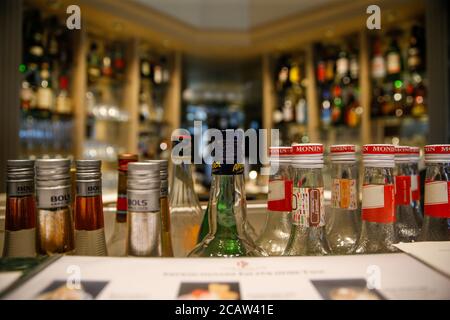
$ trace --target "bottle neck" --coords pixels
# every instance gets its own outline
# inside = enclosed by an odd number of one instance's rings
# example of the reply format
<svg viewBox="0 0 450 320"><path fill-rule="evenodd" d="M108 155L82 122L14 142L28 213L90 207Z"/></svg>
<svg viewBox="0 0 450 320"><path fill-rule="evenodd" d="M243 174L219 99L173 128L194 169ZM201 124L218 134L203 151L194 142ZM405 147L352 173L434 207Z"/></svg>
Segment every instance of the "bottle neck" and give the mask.
<svg viewBox="0 0 450 320"><path fill-rule="evenodd" d="M294 188L323 187L324 185L322 172L322 168L294 168L293 171Z"/></svg>
<svg viewBox="0 0 450 320"><path fill-rule="evenodd" d="M393 184L394 182L394 178L393 169L395 168L385 167L365 167L364 170L364 177L363 184L366 185L372 184L373 185L382 185Z"/></svg>
<svg viewBox="0 0 450 320"><path fill-rule="evenodd" d="M244 179L242 174L236 175L213 175L213 184L211 192L211 197L209 207L210 234L214 234L216 238L220 238L235 239L239 237L239 233L244 231L241 229L246 222L245 205Z"/></svg>
<svg viewBox="0 0 450 320"><path fill-rule="evenodd" d="M357 166L355 162L332 162L331 164L332 178L335 179L356 179L357 177Z"/></svg>
<svg viewBox="0 0 450 320"><path fill-rule="evenodd" d="M119 171L118 178L118 192L116 208L116 222L121 223L125 223L127 220L127 172L125 171Z"/></svg>
<svg viewBox="0 0 450 320"><path fill-rule="evenodd" d="M184 163L174 164L173 169L172 177L170 187L171 187L170 198L170 206L175 207L181 205L186 205L200 207L199 201L197 196L194 190L194 186L192 174L192 165L188 163Z"/></svg>

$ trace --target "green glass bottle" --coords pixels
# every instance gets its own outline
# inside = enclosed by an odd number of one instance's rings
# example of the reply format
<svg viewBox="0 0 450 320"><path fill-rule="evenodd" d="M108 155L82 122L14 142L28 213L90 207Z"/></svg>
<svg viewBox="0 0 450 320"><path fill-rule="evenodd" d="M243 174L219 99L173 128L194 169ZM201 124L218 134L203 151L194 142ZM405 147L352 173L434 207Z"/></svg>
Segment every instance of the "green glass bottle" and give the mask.
<svg viewBox="0 0 450 320"><path fill-rule="evenodd" d="M209 221L208 216L209 202L208 204L204 214L202 222L200 228L197 240L197 244L198 244L205 238L209 231Z"/></svg>
<svg viewBox="0 0 450 320"><path fill-rule="evenodd" d="M234 157L232 163L217 160L217 156L213 165L213 179L209 202L207 211L209 226L207 235L203 239L193 250L188 257L231 257L254 256L267 256L266 252L255 245L251 237L247 234L246 203L243 172L244 170L244 165L238 161L238 157ZM227 151L233 150L238 150L236 139L231 139L224 144L223 155L228 155ZM244 150L239 148L240 152Z"/></svg>

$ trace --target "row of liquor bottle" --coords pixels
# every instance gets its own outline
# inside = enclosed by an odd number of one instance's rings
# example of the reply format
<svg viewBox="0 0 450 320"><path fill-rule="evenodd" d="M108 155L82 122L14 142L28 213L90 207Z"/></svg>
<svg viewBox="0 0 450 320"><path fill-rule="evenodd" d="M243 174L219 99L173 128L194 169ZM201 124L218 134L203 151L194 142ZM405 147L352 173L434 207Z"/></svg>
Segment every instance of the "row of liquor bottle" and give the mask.
<svg viewBox="0 0 450 320"><path fill-rule="evenodd" d="M420 229L422 222L417 175L417 151L408 147L396 148L392 145L367 145L363 147L364 177L361 216L359 210L355 145L333 146L331 152L333 171L332 200L330 216L327 220L325 214L323 176L323 146L319 144L299 144L292 147L270 148L272 171L269 187L268 218L265 229L259 238L247 220L243 168L236 156L231 164L218 160L213 165L213 181L208 208L199 234L202 213L192 186L189 155L173 158L174 164L170 196L168 199L167 161L136 162L138 156L126 155L119 160L119 191L115 231L109 247L112 255L161 256L223 256L309 255L389 252L396 251L394 245L397 241L434 240L448 240L449 201L448 197L450 145L434 145L425 147L425 160L427 164L427 177L425 185L425 215L421 234ZM37 251L42 254L73 251L77 254L106 255L106 246L104 238L100 180L100 162L93 160L77 160L77 193L74 204L75 237L71 228L71 214L69 160L37 160L37 220L34 208L34 167L32 161L11 161L8 166L8 197L6 219L5 255L34 254L34 239L37 239ZM235 141L224 145L223 154L242 152Z"/></svg>
<svg viewBox="0 0 450 320"><path fill-rule="evenodd" d="M171 185L173 192L169 202L168 189L168 160L151 160L144 162L137 162L139 156L131 154L121 154L119 158L119 178L116 223L114 233L108 244L105 239L101 179L101 160L76 160L76 167L71 169L71 160L64 159L12 160L8 162L7 199L4 256L33 256L37 254L71 253L79 255L107 255L120 256L130 255L143 256L186 256L187 252L195 245L202 216L202 210L194 192L190 167L182 163L174 165ZM170 211L174 217L170 223ZM128 175L128 163L131 167Z"/></svg>

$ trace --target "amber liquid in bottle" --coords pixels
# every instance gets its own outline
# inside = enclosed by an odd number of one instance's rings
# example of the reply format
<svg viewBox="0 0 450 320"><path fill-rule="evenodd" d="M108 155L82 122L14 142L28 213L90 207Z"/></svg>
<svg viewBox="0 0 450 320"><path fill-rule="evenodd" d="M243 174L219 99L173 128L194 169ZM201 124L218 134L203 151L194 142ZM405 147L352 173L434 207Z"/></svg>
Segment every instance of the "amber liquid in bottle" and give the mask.
<svg viewBox="0 0 450 320"><path fill-rule="evenodd" d="M96 195L98 196L88 197L77 196L75 203L75 229L76 255L86 255L103 256L107 255L106 250L106 246L104 232L104 225L102 195Z"/></svg>
<svg viewBox="0 0 450 320"><path fill-rule="evenodd" d="M161 233L162 255L164 257L173 257L173 251L171 239L170 226L170 217L168 197L166 196L160 198L161 218Z"/></svg>
<svg viewBox="0 0 450 320"><path fill-rule="evenodd" d="M35 230L36 224L36 206L34 197L30 194L29 196L15 197L8 197L6 204L5 223L5 240L3 252L3 257L16 257L35 256L36 252Z"/></svg>
<svg viewBox="0 0 450 320"><path fill-rule="evenodd" d="M63 208L49 209L39 209L38 214L39 227L37 232L38 244L38 252L45 255L57 253L71 253L74 249L74 245L72 215L69 207L61 207Z"/></svg>

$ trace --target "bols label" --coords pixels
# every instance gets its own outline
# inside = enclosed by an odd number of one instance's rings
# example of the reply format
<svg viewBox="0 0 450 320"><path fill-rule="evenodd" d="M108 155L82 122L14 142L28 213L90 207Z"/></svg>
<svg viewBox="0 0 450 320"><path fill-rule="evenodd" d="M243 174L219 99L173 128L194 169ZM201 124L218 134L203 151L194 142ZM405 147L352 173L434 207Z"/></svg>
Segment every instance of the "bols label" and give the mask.
<svg viewBox="0 0 450 320"><path fill-rule="evenodd" d="M96 181L78 181L77 184L77 196L88 197L101 195L102 191L102 187L100 179Z"/></svg>
<svg viewBox="0 0 450 320"><path fill-rule="evenodd" d="M152 212L160 210L160 190L148 190L142 191L132 190L128 190L128 212Z"/></svg>
<svg viewBox="0 0 450 320"><path fill-rule="evenodd" d="M70 186L63 186L65 187L41 188L37 188L37 204L38 208L44 209L48 209L65 207L69 205L71 200L71 193Z"/></svg>
<svg viewBox="0 0 450 320"><path fill-rule="evenodd" d="M32 195L34 192L34 182L32 181L21 181L19 182L8 182L7 185L7 192L8 196L12 197L25 196Z"/></svg>

